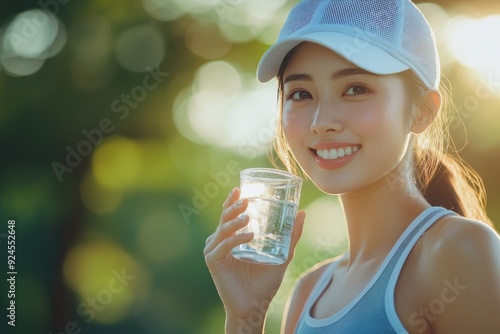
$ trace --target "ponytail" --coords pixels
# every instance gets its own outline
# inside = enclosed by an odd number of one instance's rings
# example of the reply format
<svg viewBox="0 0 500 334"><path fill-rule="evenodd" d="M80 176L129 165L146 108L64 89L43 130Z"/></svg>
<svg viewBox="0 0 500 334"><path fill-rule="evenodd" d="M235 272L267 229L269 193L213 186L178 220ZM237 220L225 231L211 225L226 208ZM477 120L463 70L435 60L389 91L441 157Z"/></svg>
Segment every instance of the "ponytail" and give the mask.
<svg viewBox="0 0 500 334"><path fill-rule="evenodd" d="M421 192L429 204L436 206L440 206L453 211L465 217L483 222L492 227L494 226L485 212L486 196L483 183L479 175L468 165L464 161L449 154L444 154L437 163L433 175L428 179L423 175L427 174L421 169L428 167L426 163L417 165L417 175L416 180Z"/></svg>
<svg viewBox="0 0 500 334"><path fill-rule="evenodd" d="M426 131L418 136L415 141L414 150L415 181L421 192L430 205L440 206L453 211L467 218L483 222L492 227L495 227L486 214L486 192L481 178L474 169L458 156L447 153L451 148L456 153L456 149L450 140L449 125L450 114L453 110L449 90L443 83L440 88L442 105L433 122ZM414 74L408 71L410 91L410 96L414 101L418 101L418 96L422 96L426 90Z"/></svg>

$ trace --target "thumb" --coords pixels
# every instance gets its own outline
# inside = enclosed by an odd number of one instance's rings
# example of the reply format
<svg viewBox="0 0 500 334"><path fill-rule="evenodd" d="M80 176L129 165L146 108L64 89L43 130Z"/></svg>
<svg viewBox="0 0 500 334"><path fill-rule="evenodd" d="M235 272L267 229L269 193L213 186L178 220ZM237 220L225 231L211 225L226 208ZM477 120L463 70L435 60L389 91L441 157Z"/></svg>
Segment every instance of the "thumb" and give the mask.
<svg viewBox="0 0 500 334"><path fill-rule="evenodd" d="M291 242L290 247L289 254L287 262L289 262L293 259L295 252L296 247L299 240L302 234L306 213L306 212L302 210L297 213L294 224L294 226L291 238Z"/></svg>

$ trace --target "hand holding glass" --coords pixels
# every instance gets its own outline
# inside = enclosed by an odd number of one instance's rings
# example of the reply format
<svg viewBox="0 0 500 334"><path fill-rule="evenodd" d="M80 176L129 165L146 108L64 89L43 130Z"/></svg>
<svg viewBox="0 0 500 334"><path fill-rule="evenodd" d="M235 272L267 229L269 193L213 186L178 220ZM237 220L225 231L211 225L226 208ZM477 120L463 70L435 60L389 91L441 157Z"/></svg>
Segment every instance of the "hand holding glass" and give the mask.
<svg viewBox="0 0 500 334"><path fill-rule="evenodd" d="M237 233L243 233L254 232L254 238L249 242L233 248L232 253L234 257L244 261L278 265L287 261L293 226L298 207L302 183L302 179L292 174L278 170L265 168L253 168L240 171L240 187L241 193L240 198L248 198L248 206L245 212L249 217L249 224Z"/></svg>

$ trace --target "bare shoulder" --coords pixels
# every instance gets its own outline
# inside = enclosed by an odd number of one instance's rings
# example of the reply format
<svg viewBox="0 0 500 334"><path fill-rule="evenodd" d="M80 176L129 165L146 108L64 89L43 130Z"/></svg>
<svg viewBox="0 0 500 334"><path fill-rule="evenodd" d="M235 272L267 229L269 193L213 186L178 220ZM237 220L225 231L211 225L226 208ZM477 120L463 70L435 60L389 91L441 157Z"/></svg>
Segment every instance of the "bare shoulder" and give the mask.
<svg viewBox="0 0 500 334"><path fill-rule="evenodd" d="M298 280L297 286L296 288L300 285L306 285L309 283L315 283L319 278L327 267L332 263L336 261L342 257L342 255L339 256L334 258L327 259L318 263L301 274Z"/></svg>
<svg viewBox="0 0 500 334"><path fill-rule="evenodd" d="M338 256L338 257L322 261L306 271L300 276L292 294L288 301L284 314L282 332L286 334L290 333L294 333L300 316L307 300L315 285L328 266L330 264L341 258L343 256Z"/></svg>
<svg viewBox="0 0 500 334"><path fill-rule="evenodd" d="M485 273L494 277L500 275L500 238L497 232L487 225L483 223L458 216L450 216L444 218L426 233L423 239L422 256L424 266L428 274L427 277L432 279L443 275L448 276L459 276L472 278L479 277L484 278Z"/></svg>
<svg viewBox="0 0 500 334"><path fill-rule="evenodd" d="M475 266L484 264L490 261L497 262L500 260L500 236L496 231L484 223L472 220L459 216L449 216L444 218L428 231L423 239L425 243L424 249L427 257L431 260L428 264L448 263L451 267L465 265L473 265Z"/></svg>
<svg viewBox="0 0 500 334"><path fill-rule="evenodd" d="M487 333L500 332L500 319L497 313L500 308L500 238L497 232L483 223L457 216L449 216L444 218L426 233L422 239L421 269L425 271L425 304L434 307L434 311L427 314L427 320L431 325L434 333L461 333L482 332Z"/></svg>

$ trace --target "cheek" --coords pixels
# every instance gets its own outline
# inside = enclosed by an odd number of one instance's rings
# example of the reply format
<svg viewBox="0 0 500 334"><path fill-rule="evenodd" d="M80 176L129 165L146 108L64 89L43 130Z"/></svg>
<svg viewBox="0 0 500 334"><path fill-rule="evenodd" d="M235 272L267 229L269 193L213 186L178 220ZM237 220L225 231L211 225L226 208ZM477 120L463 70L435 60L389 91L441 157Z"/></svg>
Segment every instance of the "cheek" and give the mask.
<svg viewBox="0 0 500 334"><path fill-rule="evenodd" d="M370 105L367 105L366 108L361 109L357 112L351 114L352 120L351 124L355 124L356 128L355 131L366 136L370 136L372 140L376 138L386 138L391 135L402 134L402 129L404 129L404 124L401 110L396 108L395 106L385 105L379 105L374 104Z"/></svg>
<svg viewBox="0 0 500 334"><path fill-rule="evenodd" d="M299 116L297 113L289 112L285 110L284 109L282 116L282 122L283 128L291 127L296 125L298 118L299 120Z"/></svg>
<svg viewBox="0 0 500 334"><path fill-rule="evenodd" d="M386 132L387 116L377 107L372 105L368 105L354 112L350 112L350 124L353 128L353 131L366 138L371 137L373 140L373 137L382 132Z"/></svg>
<svg viewBox="0 0 500 334"><path fill-rule="evenodd" d="M304 135L304 131L307 130L307 121L305 120L303 115L296 113L284 111L282 117L282 124L283 130L287 139L290 143L295 142L300 139Z"/></svg>

